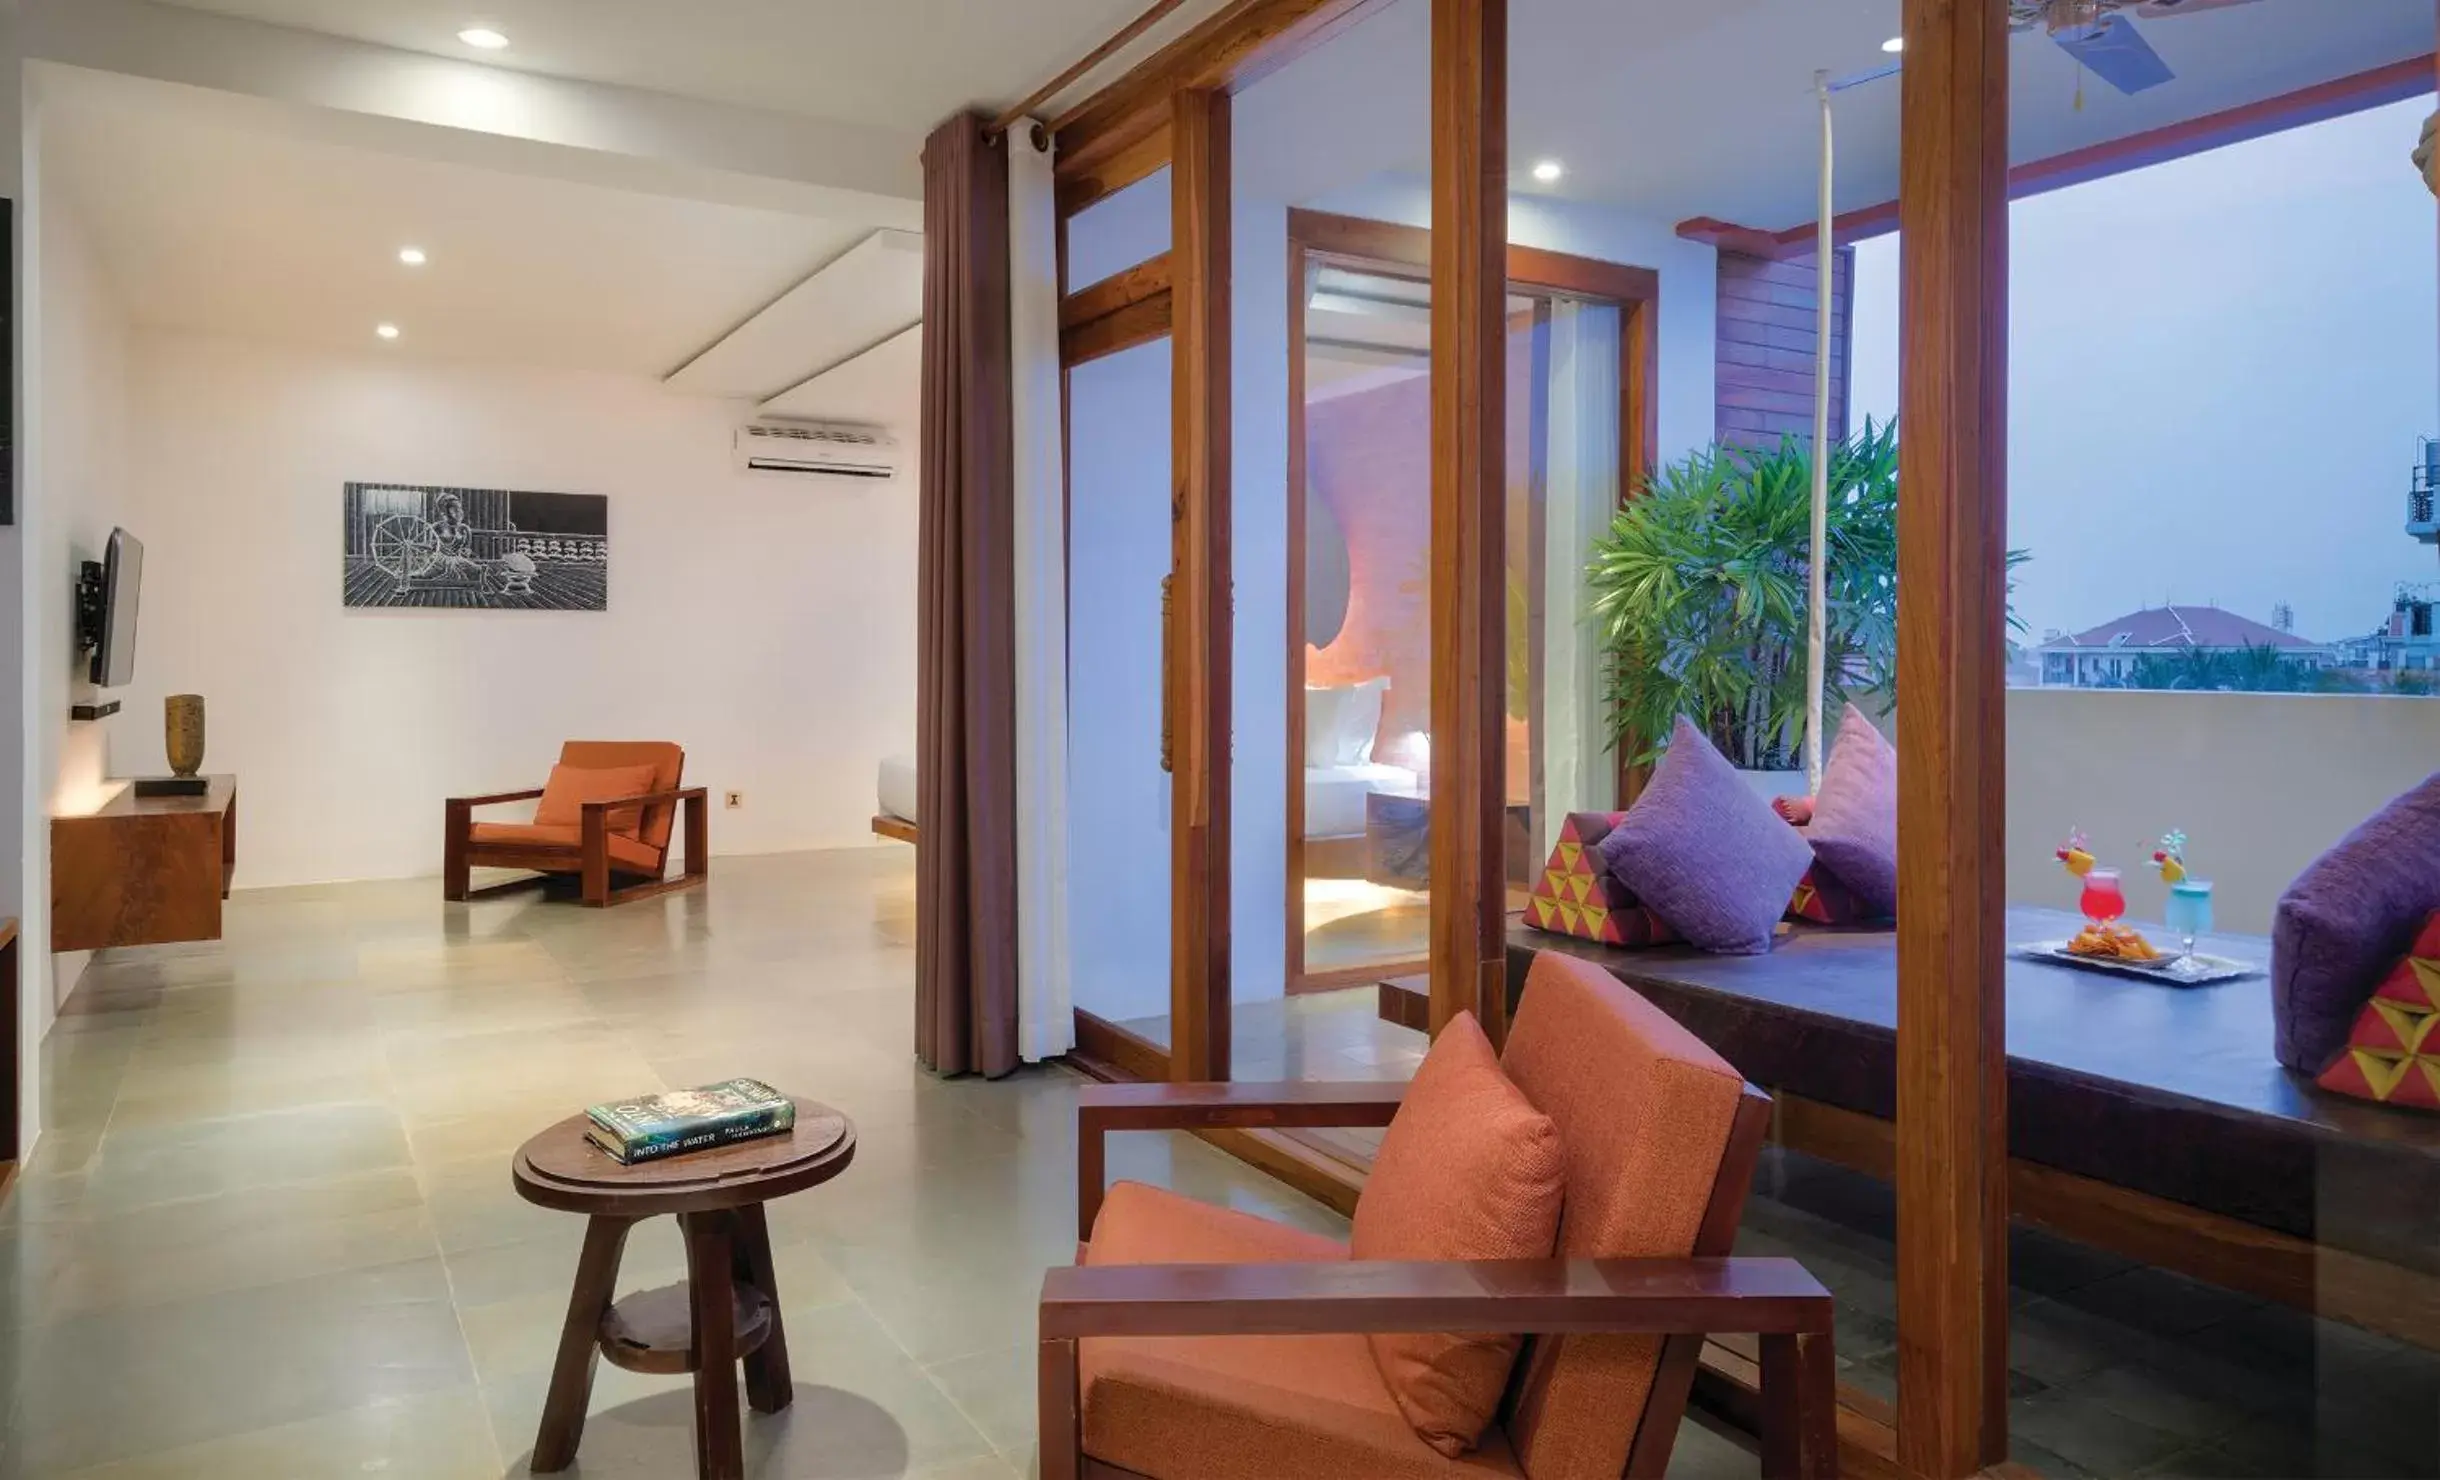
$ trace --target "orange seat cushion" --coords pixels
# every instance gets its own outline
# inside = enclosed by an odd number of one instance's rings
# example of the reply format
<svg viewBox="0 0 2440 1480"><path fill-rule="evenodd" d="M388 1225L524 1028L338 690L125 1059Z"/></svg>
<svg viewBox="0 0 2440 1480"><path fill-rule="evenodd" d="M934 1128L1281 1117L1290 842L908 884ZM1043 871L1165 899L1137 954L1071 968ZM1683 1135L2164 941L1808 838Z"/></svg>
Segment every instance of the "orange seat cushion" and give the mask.
<svg viewBox="0 0 2440 1480"><path fill-rule="evenodd" d="M1471 1013L1460 1013L1437 1036L1388 1128L1354 1214L1350 1249L1354 1259L1435 1261L1548 1258L1555 1248L1566 1168L1556 1126L1506 1078L1495 1051ZM1376 1333L1367 1338L1391 1393L1418 1435L1440 1453L1455 1457L1471 1449L1494 1419L1523 1339L1514 1334L1445 1334Z"/></svg>
<svg viewBox="0 0 2440 1480"><path fill-rule="evenodd" d="M587 768L562 763L552 766L534 815L535 825L580 827L582 803L650 794L656 770L651 764ZM609 830L633 837L639 834L642 808L615 811L608 816Z"/></svg>
<svg viewBox="0 0 2440 1480"><path fill-rule="evenodd" d="M684 752L676 743L663 741L565 741L558 763L588 770L628 766L650 766L653 771L650 785L639 790L657 793L678 790L683 780ZM654 849L668 849L677 809L675 804L662 804L646 808L635 834Z"/></svg>
<svg viewBox="0 0 2440 1480"><path fill-rule="evenodd" d="M581 839L578 826L477 822L472 825L469 836L471 844L503 846L538 852L565 852L567 869L580 867ZM606 834L607 851L614 868L657 875L664 869L662 852L629 835L614 831Z"/></svg>
<svg viewBox="0 0 2440 1480"><path fill-rule="evenodd" d="M1160 1480L1274 1480L1287 1475L1332 1480L1450 1480L1454 1477L1522 1477L1496 1430L1470 1455L1452 1461L1422 1442L1397 1405L1363 1336L1096 1337L1079 1343L1084 1451L1098 1461ZM1110 1188L1083 1256L1086 1264L1332 1262L1347 1258L1347 1247L1330 1239L1143 1185L1121 1182Z"/></svg>

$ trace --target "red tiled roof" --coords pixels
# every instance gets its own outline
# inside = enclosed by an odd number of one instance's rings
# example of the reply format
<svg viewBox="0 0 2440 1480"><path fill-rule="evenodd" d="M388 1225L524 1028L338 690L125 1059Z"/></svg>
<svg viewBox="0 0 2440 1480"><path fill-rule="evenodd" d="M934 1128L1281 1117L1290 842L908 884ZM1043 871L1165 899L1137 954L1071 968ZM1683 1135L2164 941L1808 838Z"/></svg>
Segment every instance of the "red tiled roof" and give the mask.
<svg viewBox="0 0 2440 1480"><path fill-rule="evenodd" d="M2086 648L2179 648L2232 649L2267 646L2284 649L2301 649L2316 646L2302 638L2213 606L2169 606L2144 609L2042 646L2047 649Z"/></svg>

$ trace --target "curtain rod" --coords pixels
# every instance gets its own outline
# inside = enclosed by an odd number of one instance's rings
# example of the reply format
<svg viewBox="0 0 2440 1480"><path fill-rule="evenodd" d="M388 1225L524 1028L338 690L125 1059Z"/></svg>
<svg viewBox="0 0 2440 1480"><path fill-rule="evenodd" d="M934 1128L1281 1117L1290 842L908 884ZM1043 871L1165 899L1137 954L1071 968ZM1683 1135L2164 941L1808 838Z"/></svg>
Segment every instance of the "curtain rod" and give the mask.
<svg viewBox="0 0 2440 1480"><path fill-rule="evenodd" d="M1184 0L1156 0L1151 6L1106 40L1000 115L987 126L986 132L993 135L1003 134L1044 102L1057 95L1139 37L1160 20L1178 8Z"/></svg>

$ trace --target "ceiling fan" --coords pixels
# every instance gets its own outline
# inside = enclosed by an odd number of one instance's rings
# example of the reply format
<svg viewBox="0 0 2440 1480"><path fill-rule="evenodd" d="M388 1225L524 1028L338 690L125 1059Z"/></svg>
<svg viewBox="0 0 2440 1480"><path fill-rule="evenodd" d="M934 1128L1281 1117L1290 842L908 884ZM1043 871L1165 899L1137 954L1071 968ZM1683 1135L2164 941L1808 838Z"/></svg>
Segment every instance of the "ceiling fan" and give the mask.
<svg viewBox="0 0 2440 1480"><path fill-rule="evenodd" d="M2253 3L2249 0L2008 0L2011 28L2022 32L2041 26L2059 46L2097 76L2123 93L2134 94L2171 80L2175 74L2136 28L2135 19L2153 20Z"/></svg>

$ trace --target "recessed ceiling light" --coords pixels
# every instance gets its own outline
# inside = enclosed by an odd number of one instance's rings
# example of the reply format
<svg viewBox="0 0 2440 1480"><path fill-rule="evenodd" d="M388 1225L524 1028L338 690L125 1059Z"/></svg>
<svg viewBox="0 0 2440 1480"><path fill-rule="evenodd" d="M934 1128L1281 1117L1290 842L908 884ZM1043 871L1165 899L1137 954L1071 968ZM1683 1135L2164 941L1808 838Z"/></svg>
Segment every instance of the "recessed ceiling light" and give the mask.
<svg viewBox="0 0 2440 1480"><path fill-rule="evenodd" d="M1881 44L1881 51L1890 54L1898 54L1903 52L1905 43L1902 35L1892 37Z"/></svg>
<svg viewBox="0 0 2440 1480"><path fill-rule="evenodd" d="M383 340L397 340L400 336L400 330L397 325L389 323L378 324L374 333Z"/></svg>
<svg viewBox="0 0 2440 1480"><path fill-rule="evenodd" d="M506 48L510 43L504 34L496 30L484 27L470 27L459 32L458 37L463 43L480 49L495 50Z"/></svg>
<svg viewBox="0 0 2440 1480"><path fill-rule="evenodd" d="M1558 161L1546 159L1533 165L1531 172L1534 179L1543 183L1553 183L1559 180L1564 172L1563 167Z"/></svg>
<svg viewBox="0 0 2440 1480"><path fill-rule="evenodd" d="M398 259L401 263L411 266L420 266L426 263L427 255L420 247L408 246L400 249Z"/></svg>

